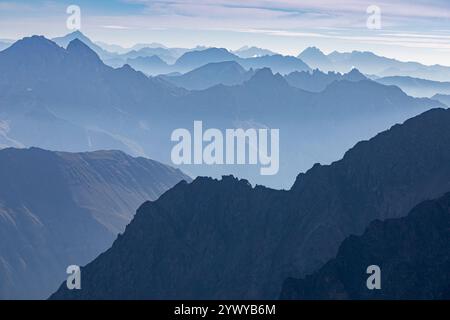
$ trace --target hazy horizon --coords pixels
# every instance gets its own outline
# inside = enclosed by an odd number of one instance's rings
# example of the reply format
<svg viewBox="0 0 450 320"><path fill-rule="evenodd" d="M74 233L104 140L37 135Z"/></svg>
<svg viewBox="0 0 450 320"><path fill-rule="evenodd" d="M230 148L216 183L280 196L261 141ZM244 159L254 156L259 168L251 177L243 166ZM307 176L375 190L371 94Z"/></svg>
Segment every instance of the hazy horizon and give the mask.
<svg viewBox="0 0 450 320"><path fill-rule="evenodd" d="M254 46L271 50L280 54L296 56L307 47L314 46L326 53L333 52L370 51L376 54L404 61L415 61L428 65L450 65L447 57L450 52L450 4L442 0L424 1L398 1L394 4L386 1L347 0L340 3L338 8L332 1L322 0L310 3L288 0L277 1L251 0L243 4L237 1L189 0L164 1L130 0L97 1L93 3L85 0L77 1L39 1L20 0L16 1L0 1L0 38L17 40L34 34L43 35L49 38L62 36L73 31L66 28L67 6L74 4L81 8L81 31L94 41L118 45L127 48L139 43L160 43L168 47L192 48L197 46L218 47L236 50L244 46ZM381 11L381 29L369 29L366 23L371 14L366 12L370 5L377 5Z"/></svg>

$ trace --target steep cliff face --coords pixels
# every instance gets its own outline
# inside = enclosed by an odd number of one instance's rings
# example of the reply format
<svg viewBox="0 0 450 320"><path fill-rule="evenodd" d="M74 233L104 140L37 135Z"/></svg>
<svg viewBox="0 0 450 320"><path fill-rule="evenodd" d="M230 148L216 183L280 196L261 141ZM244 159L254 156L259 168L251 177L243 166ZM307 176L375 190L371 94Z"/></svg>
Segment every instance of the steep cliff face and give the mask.
<svg viewBox="0 0 450 320"><path fill-rule="evenodd" d="M308 172L300 175L291 191L277 191L258 186L253 188L245 181L226 176L220 181L200 177L191 184L179 184L156 201L147 203L139 209L136 217L110 249L84 268L82 274L84 286L81 291L69 291L63 286L51 297L56 299L271 299L279 297L283 281L288 277L299 277L316 270L336 254L340 243L351 234L362 234L371 221L405 216L417 204L427 199L440 196L450 189L450 110L436 109L421 115L354 147L342 160L327 166L316 165Z"/></svg>
<svg viewBox="0 0 450 320"><path fill-rule="evenodd" d="M415 207L407 217L373 222L367 229L362 236L351 236L343 242L336 257L330 261L318 271L301 280L289 279L284 284L281 299L450 299L450 192L438 200L426 201ZM367 280L372 273L367 274L367 268L374 265L380 267L380 290L369 290L367 286Z"/></svg>
<svg viewBox="0 0 450 320"><path fill-rule="evenodd" d="M5 149L0 152L0 299L31 299L46 298L65 277L66 267L72 264L84 265L110 246L120 231L121 233L132 218L134 210L143 202L150 199L155 200L161 194L183 179L191 180L179 171L154 161L142 158L133 158L121 152L113 151L102 151L90 153L68 153L52 152L34 148L30 149Z"/></svg>

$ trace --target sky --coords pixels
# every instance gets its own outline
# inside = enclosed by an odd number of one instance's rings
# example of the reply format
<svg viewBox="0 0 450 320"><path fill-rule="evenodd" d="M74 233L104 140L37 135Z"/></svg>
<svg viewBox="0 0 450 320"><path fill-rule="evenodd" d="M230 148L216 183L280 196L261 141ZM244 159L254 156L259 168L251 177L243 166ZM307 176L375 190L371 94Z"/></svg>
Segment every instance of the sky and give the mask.
<svg viewBox="0 0 450 320"><path fill-rule="evenodd" d="M69 15L66 11L69 5L78 5L81 11L81 31L93 40L130 47L135 44L158 42L170 47L216 46L234 50L246 45L262 47L287 55L297 55L308 46L316 46L326 53L337 50L343 52L356 50L367 51L405 61L416 61L429 65L435 64L450 65L450 0L333 0L276 0L114 0L58 0L0 0L0 39L18 39L35 34L51 38L69 33L66 22ZM367 25L368 21L380 21L379 25L372 24Z"/></svg>

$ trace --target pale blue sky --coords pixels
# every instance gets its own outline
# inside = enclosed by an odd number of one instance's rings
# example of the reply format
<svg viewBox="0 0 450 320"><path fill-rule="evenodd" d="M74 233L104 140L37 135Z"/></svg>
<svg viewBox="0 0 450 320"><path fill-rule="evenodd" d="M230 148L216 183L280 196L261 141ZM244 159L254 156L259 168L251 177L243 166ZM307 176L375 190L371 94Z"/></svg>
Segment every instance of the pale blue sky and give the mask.
<svg viewBox="0 0 450 320"><path fill-rule="evenodd" d="M193 47L197 45L216 46L236 49L244 45L253 45L267 48L285 54L296 55L308 46L317 46L327 53L333 51L366 50L402 60L413 60L428 64L450 65L450 0L407 1L347 0L340 1L320 0L309 1L289 0L173 0L166 1L140 0L81 0L77 1L27 0L6 1L0 0L0 38L16 39L35 34L40 34L49 37L61 36L69 32L66 28L66 7L71 4L79 5L82 13L82 31L94 40L129 46L138 43L160 42L168 46ZM378 5L381 10L381 30L373 30L366 28L367 16L366 8L371 5Z"/></svg>

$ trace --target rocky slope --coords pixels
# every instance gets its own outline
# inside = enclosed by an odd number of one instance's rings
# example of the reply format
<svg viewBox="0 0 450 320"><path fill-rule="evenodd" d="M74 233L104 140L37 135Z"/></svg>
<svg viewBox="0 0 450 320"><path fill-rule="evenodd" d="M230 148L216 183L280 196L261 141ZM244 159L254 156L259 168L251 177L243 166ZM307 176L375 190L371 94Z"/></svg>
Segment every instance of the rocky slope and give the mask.
<svg viewBox="0 0 450 320"><path fill-rule="evenodd" d="M306 173L299 175L291 191L277 191L259 186L253 188L248 182L225 176L221 181L200 177L191 184L180 183L156 201L146 203L139 209L135 218L110 249L82 269L84 288L80 291L69 291L63 286L53 295L52 299L273 299L279 297L283 281L289 277L301 277L316 270L336 254L340 243L351 234L362 234L371 221L405 216L417 204L427 199L438 197L450 189L450 110L437 109L425 113L357 145L347 153L343 159L328 166L316 165Z"/></svg>
<svg viewBox="0 0 450 320"><path fill-rule="evenodd" d="M450 192L438 200L426 201L415 207L407 217L372 222L362 236L351 236L344 241L339 250L337 257L328 262L323 268L301 280L289 279L285 282L281 297L283 299L412 299L450 299ZM368 278L367 268L373 265L380 266L381 284L380 290L369 290L366 283Z"/></svg>
<svg viewBox="0 0 450 320"><path fill-rule="evenodd" d="M66 267L72 264L83 265L111 246L118 233L122 232L131 219L136 208L146 200L155 200L164 192L183 179L190 181L182 172L154 161L142 158L133 158L121 152L115 151L101 151L90 153L68 153L52 152L34 148L30 149L5 149L0 152L0 299L33 299L46 298L65 277Z"/></svg>

